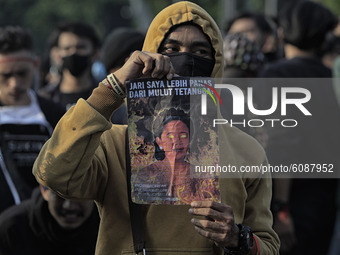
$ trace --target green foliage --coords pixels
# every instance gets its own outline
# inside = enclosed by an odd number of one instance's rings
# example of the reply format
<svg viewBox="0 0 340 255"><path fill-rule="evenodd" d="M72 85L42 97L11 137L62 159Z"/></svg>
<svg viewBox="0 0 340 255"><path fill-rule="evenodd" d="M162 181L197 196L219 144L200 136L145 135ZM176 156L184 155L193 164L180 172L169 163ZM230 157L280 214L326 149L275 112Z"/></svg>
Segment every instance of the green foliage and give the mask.
<svg viewBox="0 0 340 255"><path fill-rule="evenodd" d="M20 25L30 30L33 34L37 53L42 54L48 37L57 24L63 21L82 21L94 26L102 41L108 33L116 27L123 26L138 25L127 17L123 17L121 11L123 6L129 6L130 1L122 0L31 0L0 0L1 11L0 14L0 25ZM161 10L175 1L171 0L144 0L145 6L150 7L150 13L154 16ZM192 0L204 8L213 16L217 16L218 4L219 0Z"/></svg>
<svg viewBox="0 0 340 255"><path fill-rule="evenodd" d="M130 21L121 17L119 12L122 6L127 4L126 1L108 0L57 0L0 0L1 11L0 14L0 25L20 25L30 30L34 36L37 53L42 53L47 39L52 30L61 22L66 21L82 21L94 26L101 39L103 39L114 27L123 25L128 26Z"/></svg>
<svg viewBox="0 0 340 255"><path fill-rule="evenodd" d="M340 1L338 0L319 0L316 2L318 2L325 5L327 7L331 10L337 15L340 16Z"/></svg>
<svg viewBox="0 0 340 255"><path fill-rule="evenodd" d="M94 26L102 40L109 32L116 27L121 26L140 25L135 22L122 14L122 6L128 7L131 1L123 0L0 0L1 11L0 14L0 25L20 25L30 30L34 36L37 53L42 53L48 36L60 21L82 21ZM204 8L217 21L223 21L224 15L221 8L222 2L228 0L191 0ZM236 6L237 10L254 10L263 11L265 0L236 0ZM161 10L176 1L174 0L139 0L144 2L144 6L150 7L150 13L154 16ZM340 15L340 0L317 0L324 4L332 10L336 14ZM143 15L143 13L138 13L138 15Z"/></svg>

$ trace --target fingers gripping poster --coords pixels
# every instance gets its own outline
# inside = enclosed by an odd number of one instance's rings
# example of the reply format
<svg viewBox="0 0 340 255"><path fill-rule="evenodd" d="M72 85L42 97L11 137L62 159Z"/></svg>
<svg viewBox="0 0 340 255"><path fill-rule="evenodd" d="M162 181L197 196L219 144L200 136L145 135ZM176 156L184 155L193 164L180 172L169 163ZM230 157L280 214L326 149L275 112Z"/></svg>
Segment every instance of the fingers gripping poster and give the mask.
<svg viewBox="0 0 340 255"><path fill-rule="evenodd" d="M213 79L209 78L195 78L177 77L170 80L146 79L131 80L127 85L128 126L130 155L131 159L131 189L132 199L135 203L146 204L189 204L193 201L209 200L214 201L220 201L218 176L196 171L196 165L215 165L219 163L217 129L212 127L210 119L215 117L214 112L203 115L201 107L202 94L211 94Z"/></svg>

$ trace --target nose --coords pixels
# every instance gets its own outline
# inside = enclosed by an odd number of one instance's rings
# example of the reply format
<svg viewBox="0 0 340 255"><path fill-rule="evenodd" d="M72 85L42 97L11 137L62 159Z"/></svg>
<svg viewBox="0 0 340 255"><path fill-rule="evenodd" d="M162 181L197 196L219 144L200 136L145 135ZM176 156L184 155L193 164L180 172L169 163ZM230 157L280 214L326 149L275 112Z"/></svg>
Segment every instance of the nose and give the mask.
<svg viewBox="0 0 340 255"><path fill-rule="evenodd" d="M74 46L70 48L68 52L68 54L69 56L74 54L78 52L76 51L78 51L76 46Z"/></svg>
<svg viewBox="0 0 340 255"><path fill-rule="evenodd" d="M19 87L20 85L20 78L16 75L14 75L8 78L8 84L11 89L15 89Z"/></svg>
<svg viewBox="0 0 340 255"><path fill-rule="evenodd" d="M190 48L186 46L182 46L182 48L181 46L179 52L186 53L190 53Z"/></svg>
<svg viewBox="0 0 340 255"><path fill-rule="evenodd" d="M78 52L77 45L70 45L66 47L60 47L60 55L61 57L65 57L70 56Z"/></svg>
<svg viewBox="0 0 340 255"><path fill-rule="evenodd" d="M70 56L76 53L77 51L76 47L71 47L66 50L64 52L62 56L65 57Z"/></svg>
<svg viewBox="0 0 340 255"><path fill-rule="evenodd" d="M64 200L63 204L62 205L63 209L72 210L72 209L76 209L78 207L76 202L69 200Z"/></svg>
<svg viewBox="0 0 340 255"><path fill-rule="evenodd" d="M176 135L172 140L172 143L175 145L181 145L182 143L182 137L181 139L180 135Z"/></svg>

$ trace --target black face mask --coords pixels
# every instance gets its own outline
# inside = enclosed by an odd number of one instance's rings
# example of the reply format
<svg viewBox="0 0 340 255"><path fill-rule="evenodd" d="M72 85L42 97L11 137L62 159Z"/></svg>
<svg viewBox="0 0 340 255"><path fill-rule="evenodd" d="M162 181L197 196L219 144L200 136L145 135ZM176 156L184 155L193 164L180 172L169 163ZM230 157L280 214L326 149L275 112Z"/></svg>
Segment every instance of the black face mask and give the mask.
<svg viewBox="0 0 340 255"><path fill-rule="evenodd" d="M89 64L90 55L86 55L84 56L76 54L74 54L69 56L63 57L63 67L64 69L68 69L73 76L78 77L85 71Z"/></svg>
<svg viewBox="0 0 340 255"><path fill-rule="evenodd" d="M185 52L180 52L178 53L164 54L170 57L171 61L172 64L175 70L175 73L181 76L197 77L198 76L206 77L210 77L211 74L215 64L214 60L201 57L193 55L193 54Z"/></svg>

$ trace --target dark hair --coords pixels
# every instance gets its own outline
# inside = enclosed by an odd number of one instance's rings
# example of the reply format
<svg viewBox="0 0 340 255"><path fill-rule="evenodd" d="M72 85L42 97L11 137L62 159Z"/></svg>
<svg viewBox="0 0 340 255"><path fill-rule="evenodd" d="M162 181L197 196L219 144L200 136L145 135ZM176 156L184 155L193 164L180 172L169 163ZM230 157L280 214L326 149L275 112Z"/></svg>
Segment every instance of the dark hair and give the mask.
<svg viewBox="0 0 340 255"><path fill-rule="evenodd" d="M273 30L268 21L264 15L260 13L246 11L238 14L231 19L227 22L224 31L226 33L228 33L233 23L240 19L244 19L245 18L253 20L260 31L264 33L271 33L274 31Z"/></svg>
<svg viewBox="0 0 340 255"><path fill-rule="evenodd" d="M58 42L60 34L65 32L69 32L74 34L80 37L89 39L92 43L92 44L95 50L96 49L100 47L100 40L93 27L85 23L77 22L66 22L59 24L56 30L56 35L52 36L52 40L56 40L56 42Z"/></svg>
<svg viewBox="0 0 340 255"><path fill-rule="evenodd" d="M31 35L28 31L21 27L17 26L6 26L4 27L0 27L0 54L6 54L16 52L22 50L33 51L33 39Z"/></svg>
<svg viewBox="0 0 340 255"><path fill-rule="evenodd" d="M340 53L340 37L331 32L329 32L326 36L325 40L322 46L320 53L321 55L328 54L334 54L339 55Z"/></svg>
<svg viewBox="0 0 340 255"><path fill-rule="evenodd" d="M266 18L264 14L253 12L246 11L238 14L227 22L224 29L224 34L228 34L231 27L234 23L240 19L249 19L253 20L256 26L259 30L263 36L270 34L275 34L275 30L272 25L273 21L269 19ZM264 38L261 38L261 44L265 43L264 42Z"/></svg>
<svg viewBox="0 0 340 255"><path fill-rule="evenodd" d="M314 50L316 53L320 49L325 39L327 33L335 28L338 22L337 18L329 9L318 3L307 1L300 1L299 3L292 5L288 5L285 10L284 10L279 22L283 29L284 37L285 42L293 45L303 50Z"/></svg>
<svg viewBox="0 0 340 255"><path fill-rule="evenodd" d="M155 116L152 127L154 138L159 137L161 137L165 125L172 121L176 120L180 120L181 121L187 126L188 130L190 130L191 122L190 118L187 113L186 113L181 109L173 108L169 108L171 109L166 109L162 111L161 111ZM165 154L164 150L160 149L159 145L157 144L155 140L154 141L155 149L155 153L154 157L158 160L162 160L165 158Z"/></svg>
<svg viewBox="0 0 340 255"><path fill-rule="evenodd" d="M165 125L174 120L178 120L182 121L190 130L190 119L188 115L181 109L174 108L170 108L161 111L156 115L153 121L152 129L153 131L154 137L161 137L161 135L163 131Z"/></svg>
<svg viewBox="0 0 340 255"><path fill-rule="evenodd" d="M125 63L125 59L130 56L131 53L136 50L141 50L143 45L144 39L145 36L141 33L131 28L123 27L114 30L108 35L103 44L101 51L101 59L108 73L110 69L117 67L121 67Z"/></svg>

